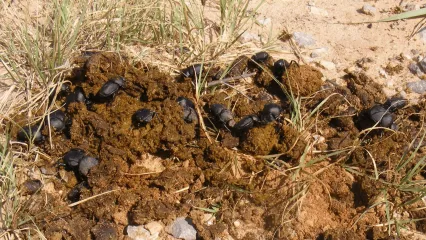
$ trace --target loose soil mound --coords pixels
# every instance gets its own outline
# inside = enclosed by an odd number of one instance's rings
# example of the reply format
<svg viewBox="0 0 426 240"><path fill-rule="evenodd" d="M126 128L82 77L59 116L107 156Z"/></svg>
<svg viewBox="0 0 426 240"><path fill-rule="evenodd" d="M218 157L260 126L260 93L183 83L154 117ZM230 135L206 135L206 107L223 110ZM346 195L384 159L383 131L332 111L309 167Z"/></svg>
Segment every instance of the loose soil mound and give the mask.
<svg viewBox="0 0 426 240"><path fill-rule="evenodd" d="M220 103L232 110L237 121L246 115L259 113L268 101L262 97L266 81L260 81L261 71L255 80L258 86L252 86L248 94L254 101L240 95L221 90L204 95L197 104L207 128L217 130L210 141L198 123L186 123L183 118L183 109L175 100L181 96L193 99L194 88L191 79L173 78L155 68L140 68L113 53L99 53L83 61L70 78L74 88L81 86L88 96L95 96L103 84L112 77L123 76L126 80L126 85L111 102L94 104L88 107L83 103L71 103L67 111L72 120L69 136L55 133L52 137L53 149L47 144L41 146L52 159L61 161L63 154L73 148L80 148L99 159L99 165L92 168L86 178L65 169L56 169L57 164L47 161L39 164L55 173L49 180L54 183L54 190L35 194L30 209L48 239L104 239L99 236L122 239L127 225L141 225L160 220L166 226L178 217L191 217L201 239L223 238L230 235L235 239L297 239L310 238L341 239L376 239L387 235L385 229L370 226L387 221L382 207L366 211L385 188L394 197L405 199L410 197L375 181L367 182L368 177L355 177L337 163L346 160L349 169L366 169L366 173L375 168L380 173L395 167L413 136L413 131L420 128L419 110L423 111L422 106L413 106L399 111L397 121L401 132L382 131L363 132L366 119L361 113L378 101L384 102L384 95L369 80L354 74L348 76L348 87L322 86L321 73L311 67L292 65L283 81L285 86L303 96L319 92L304 104L303 111L308 112L320 107L314 117L307 119L305 131L299 131L287 119L291 118L287 102L275 101L285 108L283 116L279 121L256 126L245 132L235 133L211 116L208 109L212 104ZM157 113L152 121L141 127L135 127L131 116L140 108L148 108ZM311 151L317 149L334 151L353 146L339 155L315 159ZM203 208L211 208L219 205L213 226L206 223ZM380 175L383 180L393 182L401 179L407 168L415 163L420 154L397 175ZM107 192L113 191L69 208L69 203ZM306 167L296 174L280 170L297 166ZM277 91L266 88L272 96ZM283 99L281 93L273 99ZM421 230L423 226L420 222L416 227ZM360 145L360 139L369 139ZM294 178L306 180L296 182ZM319 141L321 135L326 141Z"/></svg>

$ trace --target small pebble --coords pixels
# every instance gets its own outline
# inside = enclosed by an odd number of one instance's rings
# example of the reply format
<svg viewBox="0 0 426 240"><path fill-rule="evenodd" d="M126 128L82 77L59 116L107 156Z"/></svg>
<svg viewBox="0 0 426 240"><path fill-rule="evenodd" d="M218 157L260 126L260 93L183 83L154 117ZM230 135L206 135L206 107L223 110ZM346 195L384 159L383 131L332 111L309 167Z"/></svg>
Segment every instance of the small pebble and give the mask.
<svg viewBox="0 0 426 240"><path fill-rule="evenodd" d="M320 48L313 50L310 56L313 58L317 58L322 56L326 54L328 50L327 48L323 47L324 48Z"/></svg>
<svg viewBox="0 0 426 240"><path fill-rule="evenodd" d="M35 193L41 189L42 185L41 181L39 180L28 180L23 184L25 187L25 192L30 195L34 194Z"/></svg>
<svg viewBox="0 0 426 240"><path fill-rule="evenodd" d="M418 32L420 39L424 42L426 42L426 28L423 28L420 32L419 30L419 34Z"/></svg>
<svg viewBox="0 0 426 240"><path fill-rule="evenodd" d="M257 22L261 25L265 26L271 23L271 18L259 18L258 20L257 18Z"/></svg>
<svg viewBox="0 0 426 240"><path fill-rule="evenodd" d="M418 64L423 72L426 73L426 57L424 58L418 62Z"/></svg>
<svg viewBox="0 0 426 240"><path fill-rule="evenodd" d="M336 68L335 64L333 62L322 60L321 60L317 63L323 68L329 70L335 70Z"/></svg>
<svg viewBox="0 0 426 240"><path fill-rule="evenodd" d="M407 83L407 87L413 92L420 94L423 94L426 90L426 81L424 80L419 80L421 81L411 82Z"/></svg>
<svg viewBox="0 0 426 240"><path fill-rule="evenodd" d="M417 64L413 62L409 64L408 67L411 73L415 74L416 76L420 77L424 74L421 70L418 64Z"/></svg>
<svg viewBox="0 0 426 240"><path fill-rule="evenodd" d="M98 165L99 161L95 158L87 156L81 160L79 164L79 171L83 176L87 176L87 173L88 175L90 169L95 166Z"/></svg>
<svg viewBox="0 0 426 240"><path fill-rule="evenodd" d="M176 238L178 238L186 240L196 240L197 232L192 223L192 220L188 218L180 217L175 220L172 224L171 229L172 235Z"/></svg>
<svg viewBox="0 0 426 240"><path fill-rule="evenodd" d="M157 221L153 221L145 225L145 229L146 229L150 232L152 237L158 237L160 233L161 233L164 227L163 226L160 222Z"/></svg>
<svg viewBox="0 0 426 240"><path fill-rule="evenodd" d="M145 229L143 225L138 226L134 226L128 225L126 229L128 237L133 240L151 240L158 239L156 238L151 238L151 235L149 231Z"/></svg>
<svg viewBox="0 0 426 240"><path fill-rule="evenodd" d="M310 35L302 32L294 32L293 35L293 37L296 42L300 47L304 47L314 45L316 42L314 38Z"/></svg>
<svg viewBox="0 0 426 240"><path fill-rule="evenodd" d="M239 39L240 42L243 43L260 41L260 39L259 35L248 32L246 32L242 34Z"/></svg>
<svg viewBox="0 0 426 240"><path fill-rule="evenodd" d="M374 16L376 12L376 8L368 4L366 4L361 8L361 12L368 15Z"/></svg>
<svg viewBox="0 0 426 240"><path fill-rule="evenodd" d="M233 223L236 228L240 227L241 226L241 222L239 220L235 220L237 221L233 221L235 222Z"/></svg>

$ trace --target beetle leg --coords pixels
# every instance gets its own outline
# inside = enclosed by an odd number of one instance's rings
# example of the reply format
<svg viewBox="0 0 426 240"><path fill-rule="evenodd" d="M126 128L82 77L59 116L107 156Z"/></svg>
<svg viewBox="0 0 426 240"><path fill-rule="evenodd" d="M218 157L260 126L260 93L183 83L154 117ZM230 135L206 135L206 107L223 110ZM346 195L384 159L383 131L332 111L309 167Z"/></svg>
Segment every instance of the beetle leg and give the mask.
<svg viewBox="0 0 426 240"><path fill-rule="evenodd" d="M298 68L299 67L301 66L294 60L291 60L291 61L288 66L289 68L292 64L296 64Z"/></svg>

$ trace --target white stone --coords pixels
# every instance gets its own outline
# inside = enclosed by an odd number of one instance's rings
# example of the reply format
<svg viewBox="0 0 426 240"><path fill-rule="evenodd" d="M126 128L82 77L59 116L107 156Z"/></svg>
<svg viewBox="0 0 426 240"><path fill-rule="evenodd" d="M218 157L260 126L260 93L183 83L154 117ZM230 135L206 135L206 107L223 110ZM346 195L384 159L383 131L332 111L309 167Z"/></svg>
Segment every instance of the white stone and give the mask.
<svg viewBox="0 0 426 240"><path fill-rule="evenodd" d="M336 68L335 64L333 62L322 60L321 60L317 63L323 68L329 70L335 70Z"/></svg>
<svg viewBox="0 0 426 240"><path fill-rule="evenodd" d="M259 24L265 26L271 23L271 18L258 18L257 21Z"/></svg>
<svg viewBox="0 0 426 240"><path fill-rule="evenodd" d="M413 92L420 94L426 92L426 81L422 80L421 81L411 82L407 83L407 87Z"/></svg>
<svg viewBox="0 0 426 240"><path fill-rule="evenodd" d="M368 15L374 16L376 11L376 8L368 4L366 4L362 7L361 12Z"/></svg>
<svg viewBox="0 0 426 240"><path fill-rule="evenodd" d="M160 222L154 221L145 225L145 229L147 229L150 233L152 238L153 237L158 237L159 235L162 231L164 227Z"/></svg>
<svg viewBox="0 0 426 240"><path fill-rule="evenodd" d="M312 51L311 55L310 55L312 58L316 58L320 57L324 55L328 52L328 49L324 47L320 48L318 48Z"/></svg>
<svg viewBox="0 0 426 240"><path fill-rule="evenodd" d="M137 226L133 226L129 225L126 230L129 238L130 238L133 240L152 240L151 235L149 231L145 229L143 225Z"/></svg>
<svg viewBox="0 0 426 240"><path fill-rule="evenodd" d="M317 42L315 40L311 35L301 32L294 32L293 35L293 37L295 41L300 47L304 47L308 46L313 45Z"/></svg>
<svg viewBox="0 0 426 240"><path fill-rule="evenodd" d="M248 32L244 32L240 37L239 41L242 43L245 43L255 41L260 41L260 37L256 34L255 34Z"/></svg>
<svg viewBox="0 0 426 240"><path fill-rule="evenodd" d="M233 223L236 228L240 227L241 226L241 222L239 220L235 220L237 221L233 221L235 222Z"/></svg>
<svg viewBox="0 0 426 240"><path fill-rule="evenodd" d="M203 219L204 223L208 226L210 226L214 224L215 220L215 216L212 214L204 214Z"/></svg>
<svg viewBox="0 0 426 240"><path fill-rule="evenodd" d="M179 217L181 218L178 218L172 223L171 230L172 235L176 238L178 238L186 240L196 240L197 231L196 230L184 217Z"/></svg>

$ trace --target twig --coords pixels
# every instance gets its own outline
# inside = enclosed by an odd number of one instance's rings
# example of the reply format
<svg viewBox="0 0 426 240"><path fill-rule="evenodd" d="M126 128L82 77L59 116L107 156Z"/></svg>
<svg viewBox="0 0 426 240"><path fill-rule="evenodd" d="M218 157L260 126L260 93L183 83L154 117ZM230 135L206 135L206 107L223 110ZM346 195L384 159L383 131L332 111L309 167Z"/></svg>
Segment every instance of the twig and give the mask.
<svg viewBox="0 0 426 240"><path fill-rule="evenodd" d="M197 114L199 118L200 127L202 128L210 144L212 144L212 141L207 131L202 115L200 109L198 105L198 101L196 105L195 104Z"/></svg>
<svg viewBox="0 0 426 240"><path fill-rule="evenodd" d="M117 191L121 190L119 189L114 189L116 190L112 190L98 194L87 198L74 203L68 205L68 207L72 207L80 204L93 199L101 196L104 195Z"/></svg>
<svg viewBox="0 0 426 240"><path fill-rule="evenodd" d="M217 85L228 82L234 80L236 80L249 77L256 75L256 74L254 71L253 73L249 73L243 74L239 76L224 78L220 80L213 81L207 84L207 87L209 87Z"/></svg>

